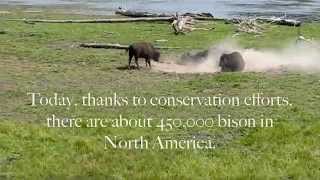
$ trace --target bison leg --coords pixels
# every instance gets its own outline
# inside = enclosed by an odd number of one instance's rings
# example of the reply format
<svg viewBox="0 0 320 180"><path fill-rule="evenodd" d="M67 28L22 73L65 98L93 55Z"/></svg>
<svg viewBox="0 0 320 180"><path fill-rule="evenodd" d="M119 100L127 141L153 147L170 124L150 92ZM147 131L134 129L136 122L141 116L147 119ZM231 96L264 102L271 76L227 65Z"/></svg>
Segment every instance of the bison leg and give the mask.
<svg viewBox="0 0 320 180"><path fill-rule="evenodd" d="M150 58L146 58L145 60L146 66L147 68L149 66L151 69L151 65Z"/></svg>
<svg viewBox="0 0 320 180"><path fill-rule="evenodd" d="M135 56L135 63L137 67L137 69L140 69L138 61L138 57Z"/></svg>
<svg viewBox="0 0 320 180"><path fill-rule="evenodd" d="M130 53L128 61L128 68L130 71L131 67L131 62L133 57Z"/></svg>
<svg viewBox="0 0 320 180"><path fill-rule="evenodd" d="M149 65L150 69L151 67L151 60L149 58L148 61L147 61Z"/></svg>

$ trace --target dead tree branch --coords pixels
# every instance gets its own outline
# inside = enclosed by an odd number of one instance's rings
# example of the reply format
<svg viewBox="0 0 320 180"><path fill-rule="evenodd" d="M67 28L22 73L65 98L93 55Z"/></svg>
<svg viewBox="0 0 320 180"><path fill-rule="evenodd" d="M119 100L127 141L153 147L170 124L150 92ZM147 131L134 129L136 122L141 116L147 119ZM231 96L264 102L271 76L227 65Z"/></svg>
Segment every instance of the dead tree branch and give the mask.
<svg viewBox="0 0 320 180"><path fill-rule="evenodd" d="M122 49L127 50L129 47L129 45L114 44L106 43L83 43L79 45L79 47L88 48L95 48L112 49ZM161 49L181 49L181 47L157 47L157 46L154 48Z"/></svg>

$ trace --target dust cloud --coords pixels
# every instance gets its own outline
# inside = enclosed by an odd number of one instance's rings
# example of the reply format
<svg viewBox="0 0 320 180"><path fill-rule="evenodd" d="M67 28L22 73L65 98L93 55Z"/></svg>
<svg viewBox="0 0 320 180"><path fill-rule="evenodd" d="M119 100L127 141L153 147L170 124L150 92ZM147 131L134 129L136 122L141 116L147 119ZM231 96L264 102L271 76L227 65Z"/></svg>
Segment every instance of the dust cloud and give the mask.
<svg viewBox="0 0 320 180"><path fill-rule="evenodd" d="M153 69L157 71L177 73L213 73L220 72L220 67L218 66L220 57L223 53L230 53L236 51L241 53L246 63L244 72L282 72L291 71L314 72L320 72L320 44L315 42L312 43L308 42L293 42L286 47L278 50L272 49L246 49L242 48L233 41L226 40L210 48L207 53L193 54L192 53L183 57L167 57L163 59L161 63L154 63Z"/></svg>

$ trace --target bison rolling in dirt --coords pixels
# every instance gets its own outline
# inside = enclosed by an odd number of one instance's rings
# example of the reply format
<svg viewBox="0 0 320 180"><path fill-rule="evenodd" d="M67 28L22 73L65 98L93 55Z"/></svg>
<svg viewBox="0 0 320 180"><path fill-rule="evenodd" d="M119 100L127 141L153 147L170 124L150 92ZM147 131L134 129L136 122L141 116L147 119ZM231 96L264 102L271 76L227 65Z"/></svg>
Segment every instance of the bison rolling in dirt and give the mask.
<svg viewBox="0 0 320 180"><path fill-rule="evenodd" d="M219 66L221 67L221 72L230 72L243 71L245 66L245 62L243 58L239 52L234 52L230 54L223 54L220 58Z"/></svg>
<svg viewBox="0 0 320 180"><path fill-rule="evenodd" d="M142 42L138 42L140 43L135 43L129 46L128 50L129 52L129 63L128 67L130 70L130 67L131 61L134 56L135 60L135 63L138 69L139 69L139 65L138 60L140 58L144 58L146 63L146 66L149 66L151 69L151 64L150 60L152 59L156 61L159 61L160 56L160 52L154 48L154 46L150 43Z"/></svg>

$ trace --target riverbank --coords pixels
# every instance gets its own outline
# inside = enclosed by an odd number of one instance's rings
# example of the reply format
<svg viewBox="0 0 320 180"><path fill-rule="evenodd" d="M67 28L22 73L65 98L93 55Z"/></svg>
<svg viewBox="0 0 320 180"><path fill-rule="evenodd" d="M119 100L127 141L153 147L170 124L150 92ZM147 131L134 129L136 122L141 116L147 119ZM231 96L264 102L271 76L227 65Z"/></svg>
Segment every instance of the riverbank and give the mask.
<svg viewBox="0 0 320 180"><path fill-rule="evenodd" d="M279 17L286 16L289 18L304 21L319 21L320 19L319 13L320 5L319 1L296 1L292 0L284 1L276 1L268 2L270 1L236 0L231 2L226 0L219 1L203 0L189 0L185 1L179 0L173 2L168 0L160 1L151 1L145 0L129 1L125 0L119 1L98 0L93 2L92 1L72 0L74 1L64 0L45 1L41 0L20 0L16 1L0 1L1 7L24 9L34 11L34 9L45 11L51 11L51 10L63 12L67 12L72 14L93 15L114 15L114 12L120 7L131 10L138 11L144 11L158 13L165 13L174 14L177 12L181 14L186 12L195 13L199 13L204 12L213 14L216 18L229 18L227 19L242 17Z"/></svg>

